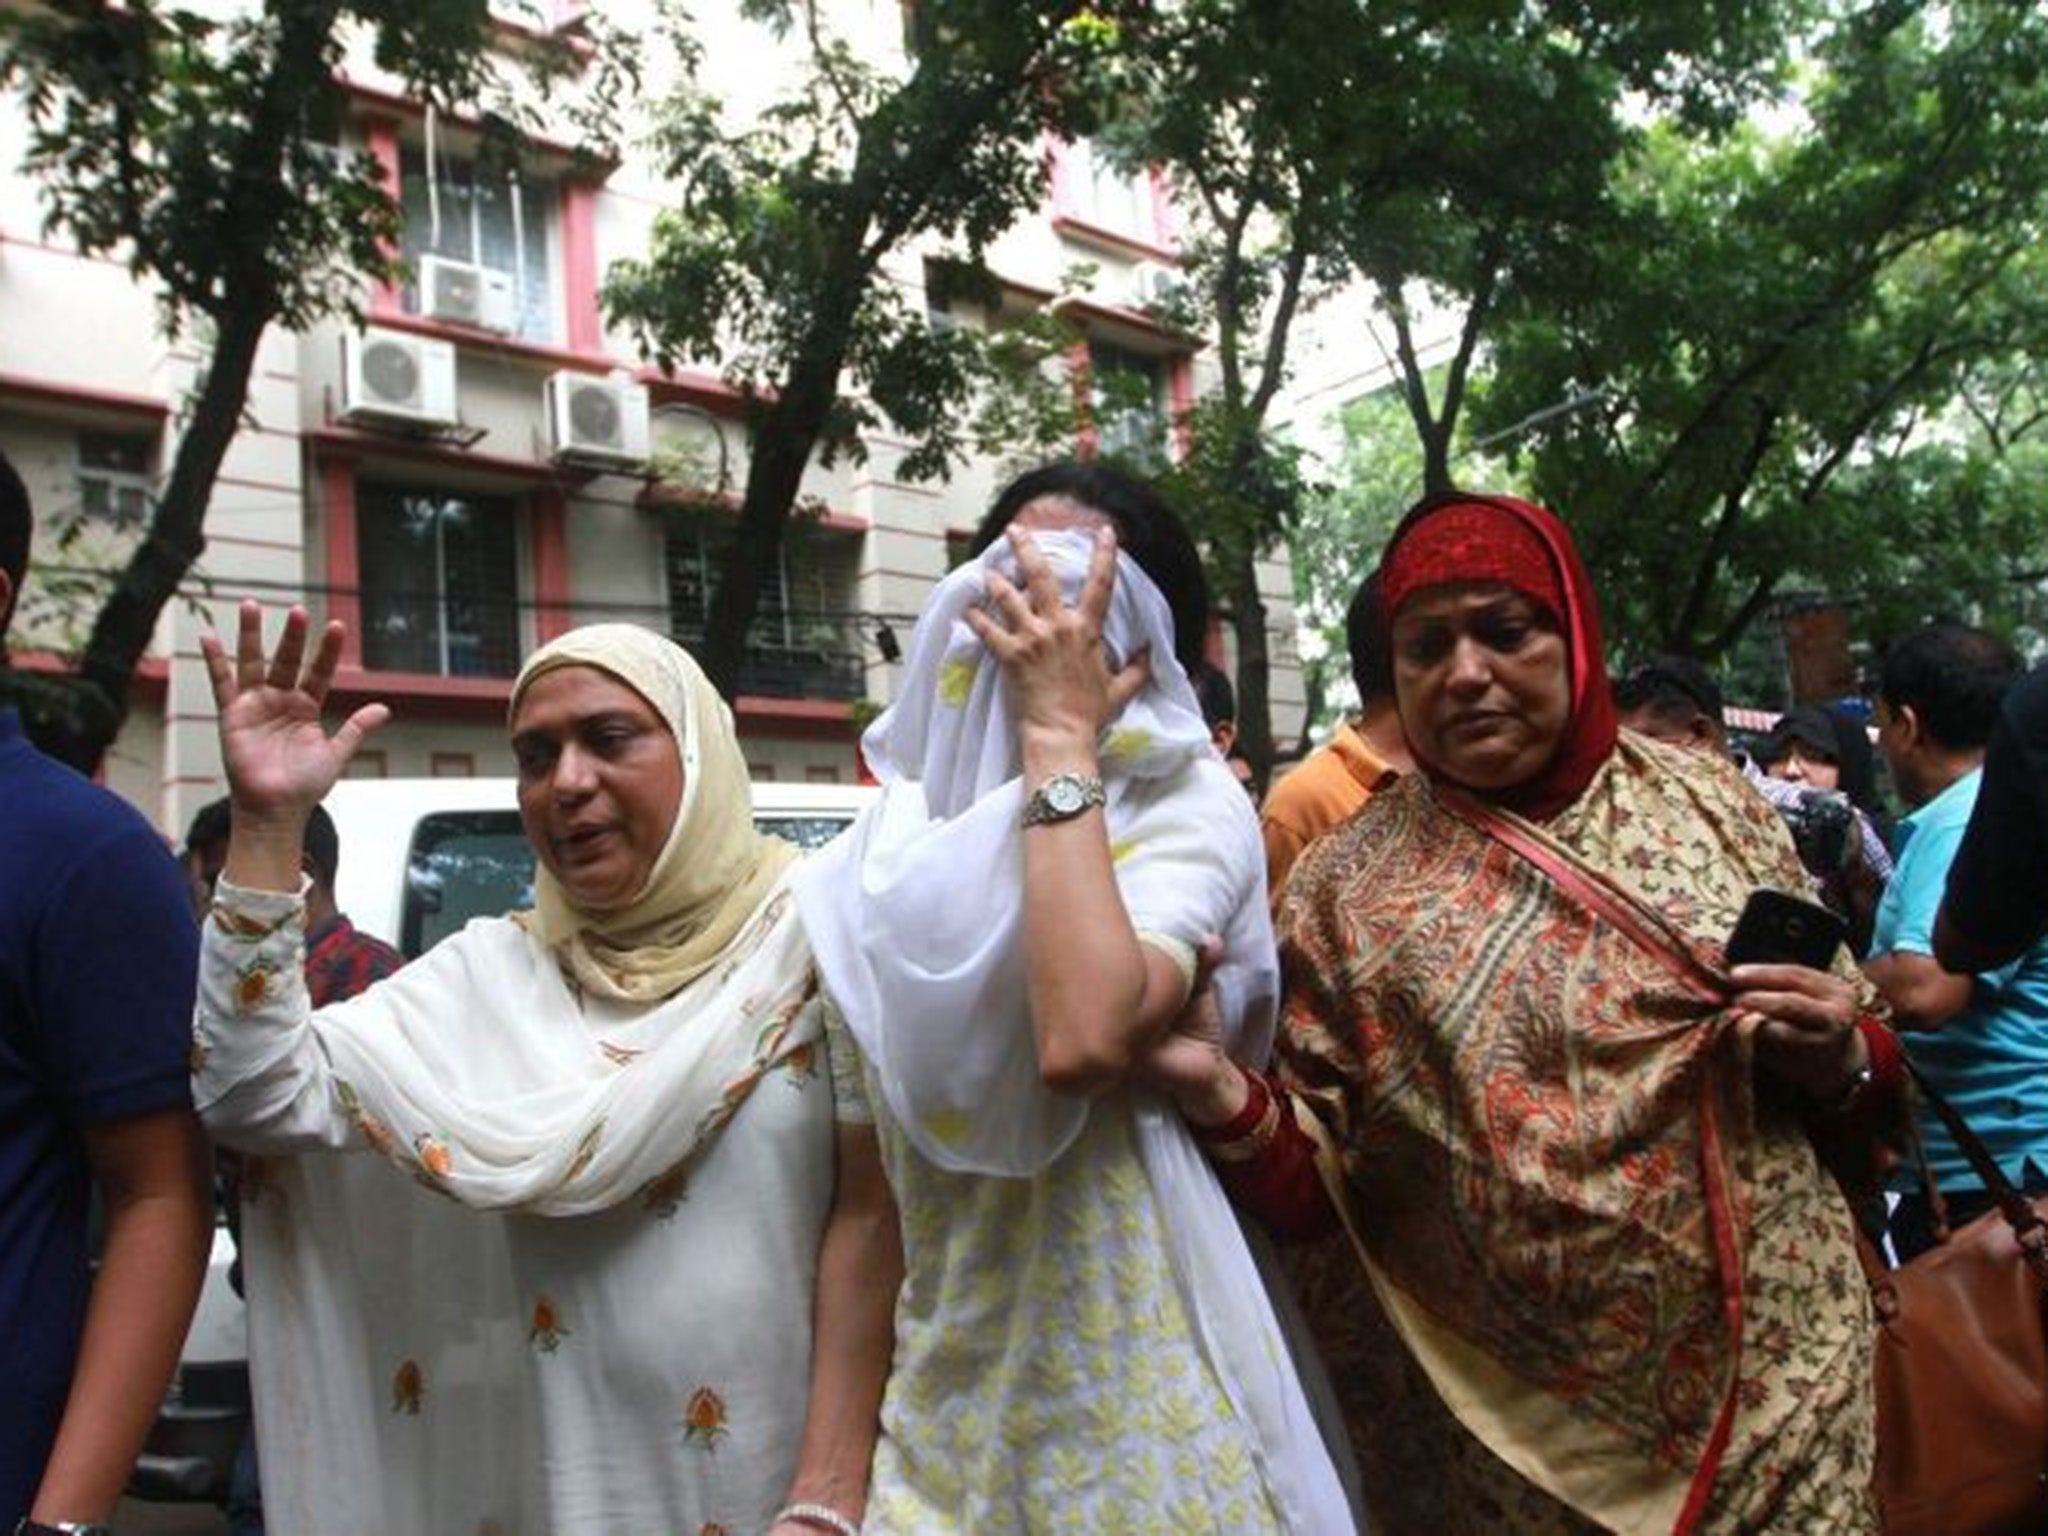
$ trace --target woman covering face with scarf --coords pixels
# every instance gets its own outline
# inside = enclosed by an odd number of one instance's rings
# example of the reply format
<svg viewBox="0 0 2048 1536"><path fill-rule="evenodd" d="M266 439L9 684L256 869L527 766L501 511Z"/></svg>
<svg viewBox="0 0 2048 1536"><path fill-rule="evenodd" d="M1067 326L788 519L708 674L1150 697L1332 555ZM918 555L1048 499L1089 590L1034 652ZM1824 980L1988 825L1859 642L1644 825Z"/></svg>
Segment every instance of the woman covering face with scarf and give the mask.
<svg viewBox="0 0 2048 1536"><path fill-rule="evenodd" d="M1258 833L1247 799L1210 743L1180 658L1199 653L1204 607L1193 547L1147 487L1105 468L1070 465L1034 472L1007 489L982 527L983 553L935 590L913 636L899 698L863 740L884 794L844 838L805 868L795 887L828 995L856 1039L904 1234L906 1274L874 1473L870 1529L895 1532L1155 1528L1195 1531L1348 1531L1351 1517L1244 1238L1179 1120L1126 1077L1183 1005L1203 939L1220 934L1228 1047L1249 1062L1265 1057L1275 984Z"/></svg>
<svg viewBox="0 0 2048 1536"><path fill-rule="evenodd" d="M1617 730L1593 595L1565 527L1545 510L1506 498L1451 494L1424 502L1398 528L1381 566L1398 708L1419 767L1304 856L1279 916L1286 995L1272 1080L1171 1047L1173 1088L1235 1194L1278 1230L1305 1238L1337 1227L1317 1152L1355 1220L1356 1305L1324 1324L1354 1336L1340 1366L1372 1514L1395 1530L1471 1531L1873 1530L1872 1322L1846 1202L1814 1153L1814 1133L1869 1147L1878 1118L1897 1113L1898 1045L1845 955L1827 972L1794 965L1727 966L1721 946L1754 888L1799 892L1805 881L1785 828L1726 762Z"/></svg>
<svg viewBox="0 0 2048 1536"><path fill-rule="evenodd" d="M235 814L228 860L204 937L194 1096L215 1136L252 1156L244 1188L251 1353L269 1525L295 1534L763 1530L792 1496L858 1514L886 1350L894 1235L858 1217L862 1190L882 1188L869 1130L839 1123L811 963L785 885L793 850L756 834L730 714L685 652L651 633L616 624L579 629L535 653L513 687L510 723L522 821L539 860L533 911L474 923L355 1000L313 1012L303 989L298 827L384 709L369 705L330 738L318 719L342 633L332 625L305 666L306 618L295 610L268 660L250 604L233 662L208 638ZM851 1242L870 1285L829 1287L813 1363L813 1277L847 1268ZM798 1469L808 1404L816 1442Z"/></svg>

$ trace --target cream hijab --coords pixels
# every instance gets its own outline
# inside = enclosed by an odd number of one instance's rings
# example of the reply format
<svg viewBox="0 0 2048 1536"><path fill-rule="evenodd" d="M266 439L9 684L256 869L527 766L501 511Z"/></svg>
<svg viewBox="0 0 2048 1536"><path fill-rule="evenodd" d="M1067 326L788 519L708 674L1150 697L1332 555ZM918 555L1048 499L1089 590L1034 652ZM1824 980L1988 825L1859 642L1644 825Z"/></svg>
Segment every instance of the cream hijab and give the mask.
<svg viewBox="0 0 2048 1536"><path fill-rule="evenodd" d="M743 925L767 898L796 854L788 844L757 832L752 821L748 774L729 709L689 654L671 641L638 626L612 623L579 627L533 653L511 691L510 716L515 719L523 696L536 679L567 666L593 666L637 691L665 722L678 744L683 766L683 795L665 844L641 893L620 908L598 912L579 908L544 866L535 871L535 910L521 917L537 940L586 993L616 1001L645 1004L670 996L710 968Z"/></svg>

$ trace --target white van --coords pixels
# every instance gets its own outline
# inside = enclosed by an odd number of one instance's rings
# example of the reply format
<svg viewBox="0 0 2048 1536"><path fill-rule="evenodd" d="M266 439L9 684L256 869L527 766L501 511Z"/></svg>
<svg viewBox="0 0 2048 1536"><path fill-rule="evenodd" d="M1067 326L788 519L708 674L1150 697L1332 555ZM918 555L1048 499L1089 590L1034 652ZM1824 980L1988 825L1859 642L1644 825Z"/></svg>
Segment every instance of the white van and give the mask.
<svg viewBox="0 0 2048 1536"><path fill-rule="evenodd" d="M392 944L411 960L479 916L496 916L529 904L535 856L519 824L513 779L343 780L324 802L338 830L337 904L358 929ZM154 1429L129 1491L143 1498L174 1500L220 1497L248 1415L244 1304L227 1280L235 1249L224 1227L216 1231L208 1273L169 1398ZM809 851L837 837L878 791L867 786L753 784L755 824Z"/></svg>
<svg viewBox="0 0 2048 1536"><path fill-rule="evenodd" d="M323 802L337 824L340 854L336 885L337 904L357 928L392 944L411 960L477 916L498 915L528 904L535 857L519 823L513 779L415 779L407 780L344 780ZM841 833L877 791L867 786L764 783L752 785L756 825L809 851Z"/></svg>

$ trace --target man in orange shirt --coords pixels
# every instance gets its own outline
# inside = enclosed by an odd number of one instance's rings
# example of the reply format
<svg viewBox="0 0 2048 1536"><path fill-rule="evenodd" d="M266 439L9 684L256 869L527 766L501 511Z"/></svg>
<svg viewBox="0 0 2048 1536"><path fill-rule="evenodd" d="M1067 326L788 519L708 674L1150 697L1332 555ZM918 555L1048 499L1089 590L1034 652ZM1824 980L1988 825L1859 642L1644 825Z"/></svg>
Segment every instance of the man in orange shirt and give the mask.
<svg viewBox="0 0 2048 1536"><path fill-rule="evenodd" d="M1341 724L1331 740L1311 754L1272 788L1262 809L1261 826L1266 854L1270 901L1276 913L1291 869L1306 845L1356 812L1378 788L1413 767L1395 704L1387 628L1379 605L1377 573L1362 581L1346 613L1346 636L1351 668L1361 701L1359 718Z"/></svg>

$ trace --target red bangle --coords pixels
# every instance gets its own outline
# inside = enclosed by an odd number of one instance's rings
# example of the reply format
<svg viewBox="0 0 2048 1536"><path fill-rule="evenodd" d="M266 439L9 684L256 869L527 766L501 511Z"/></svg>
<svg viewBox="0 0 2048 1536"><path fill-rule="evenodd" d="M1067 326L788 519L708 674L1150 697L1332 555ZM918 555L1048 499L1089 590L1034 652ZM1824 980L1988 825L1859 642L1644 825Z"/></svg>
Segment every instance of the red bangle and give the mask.
<svg viewBox="0 0 2048 1536"><path fill-rule="evenodd" d="M1261 1074L1245 1070L1242 1074L1247 1086L1247 1101L1229 1120L1213 1126L1190 1125L1191 1133L1198 1142L1211 1147L1243 1139L1255 1130L1264 1116L1272 1096Z"/></svg>
<svg viewBox="0 0 2048 1536"><path fill-rule="evenodd" d="M1880 1019L1866 1014L1858 1019L1857 1027L1865 1042L1872 1074L1871 1086L1876 1089L1889 1091L1902 1085L1906 1076L1905 1053L1895 1031Z"/></svg>
<svg viewBox="0 0 2048 1536"><path fill-rule="evenodd" d="M1281 1099L1257 1073L1246 1073L1247 1101L1239 1112L1221 1126L1195 1130L1199 1146L1212 1161L1222 1164L1248 1163L1262 1157L1279 1133L1281 1122Z"/></svg>

